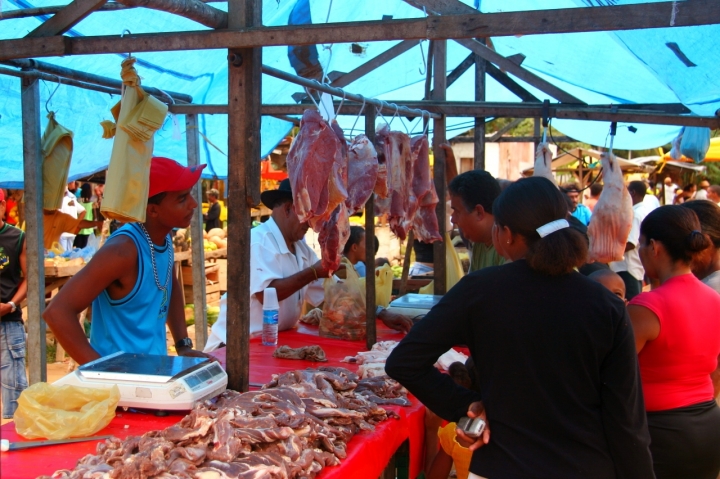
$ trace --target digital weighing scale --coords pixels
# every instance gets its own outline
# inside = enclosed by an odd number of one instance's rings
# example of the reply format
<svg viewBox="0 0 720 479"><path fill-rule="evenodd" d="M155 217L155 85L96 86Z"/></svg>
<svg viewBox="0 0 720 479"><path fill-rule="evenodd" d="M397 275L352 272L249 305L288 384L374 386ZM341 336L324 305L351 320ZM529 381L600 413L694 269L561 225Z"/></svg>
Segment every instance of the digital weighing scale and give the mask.
<svg viewBox="0 0 720 479"><path fill-rule="evenodd" d="M409 293L392 301L387 309L390 312L410 317L415 321L415 317L419 319L428 313L430 309L438 303L443 297L439 295L419 294Z"/></svg>
<svg viewBox="0 0 720 479"><path fill-rule="evenodd" d="M68 385L93 388L109 388L117 384L121 395L118 406L161 410L190 410L196 403L217 396L227 388L228 376L219 363L206 358L175 356L167 356L119 352L82 365L71 373L54 382L55 386Z"/></svg>

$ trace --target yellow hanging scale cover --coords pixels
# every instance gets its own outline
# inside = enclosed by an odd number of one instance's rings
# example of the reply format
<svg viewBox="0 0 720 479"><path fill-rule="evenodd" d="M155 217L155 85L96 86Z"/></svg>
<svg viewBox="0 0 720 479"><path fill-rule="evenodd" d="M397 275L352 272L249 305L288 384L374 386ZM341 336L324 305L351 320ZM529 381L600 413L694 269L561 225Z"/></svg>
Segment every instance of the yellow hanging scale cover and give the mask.
<svg viewBox="0 0 720 479"><path fill-rule="evenodd" d="M134 65L136 58L131 56L122 61L121 77L125 86L121 101L111 109L118 128L113 128L112 122L106 121L102 122L103 138L110 138L114 132L114 140L101 210L105 217L123 222L145 222L148 195L150 163L154 145L154 133L163 125L168 109L166 105L144 91L140 86L140 79Z"/></svg>
<svg viewBox="0 0 720 479"><path fill-rule="evenodd" d="M47 210L57 210L62 206L62 202L67 183L69 170L73 149L73 133L55 121L54 112L49 112L47 116L49 120L41 140L41 147L43 158L42 172L43 180L43 208Z"/></svg>

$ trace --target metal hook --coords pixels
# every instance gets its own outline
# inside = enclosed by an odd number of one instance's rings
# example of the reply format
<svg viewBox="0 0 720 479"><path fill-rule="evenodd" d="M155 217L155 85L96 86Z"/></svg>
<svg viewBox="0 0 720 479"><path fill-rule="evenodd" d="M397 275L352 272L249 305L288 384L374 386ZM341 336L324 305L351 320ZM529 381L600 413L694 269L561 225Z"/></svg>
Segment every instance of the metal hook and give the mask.
<svg viewBox="0 0 720 479"><path fill-rule="evenodd" d="M341 90L343 94L343 96L340 104L335 114L336 118L338 115L339 117L340 111L346 99L346 92L343 90Z"/></svg>
<svg viewBox="0 0 720 479"><path fill-rule="evenodd" d="M50 114L49 105L51 99L58 90L61 84L61 77L56 75L54 75L58 78L58 83L56 87L50 95L47 100L45 104L45 108L47 113Z"/></svg>
<svg viewBox="0 0 720 479"><path fill-rule="evenodd" d="M399 106L398 108L397 104L393 103L392 105L394 105L395 107L395 112L391 118L390 123L388 126L390 127L395 118L399 116ZM388 106L392 106L389 103Z"/></svg>
<svg viewBox="0 0 720 479"><path fill-rule="evenodd" d="M130 34L131 34L130 30L128 29L126 29L121 33L120 38L123 38L125 34L125 33ZM128 57L131 57L132 55L132 53L130 52L128 52Z"/></svg>
<svg viewBox="0 0 720 479"><path fill-rule="evenodd" d="M427 136L427 132L428 133L431 116L429 111L427 112L428 116L427 123L426 123L423 131L423 135ZM424 119L424 115L423 113L423 117Z"/></svg>
<svg viewBox="0 0 720 479"><path fill-rule="evenodd" d="M418 43L421 53L423 67L418 69L420 75L425 76L427 72L427 61L425 57L423 46L422 44L423 40L419 40Z"/></svg>

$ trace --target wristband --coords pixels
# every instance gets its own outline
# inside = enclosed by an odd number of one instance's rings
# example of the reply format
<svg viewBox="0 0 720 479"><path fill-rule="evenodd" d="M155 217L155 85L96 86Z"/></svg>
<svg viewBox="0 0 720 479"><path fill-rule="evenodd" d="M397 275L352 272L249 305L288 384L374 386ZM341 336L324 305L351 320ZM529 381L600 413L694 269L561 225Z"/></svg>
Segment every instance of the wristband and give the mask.
<svg viewBox="0 0 720 479"><path fill-rule="evenodd" d="M14 302L10 301L8 301L7 304L11 306L11 313L17 311L17 306Z"/></svg>
<svg viewBox="0 0 720 479"><path fill-rule="evenodd" d="M311 270L313 271L315 278L315 280L318 280L319 279L318 276L316 269L313 267L315 266L311 266Z"/></svg>
<svg viewBox="0 0 720 479"><path fill-rule="evenodd" d="M176 350L183 347L189 347L191 350L193 347L193 343L191 339L187 337L175 343L175 346Z"/></svg>

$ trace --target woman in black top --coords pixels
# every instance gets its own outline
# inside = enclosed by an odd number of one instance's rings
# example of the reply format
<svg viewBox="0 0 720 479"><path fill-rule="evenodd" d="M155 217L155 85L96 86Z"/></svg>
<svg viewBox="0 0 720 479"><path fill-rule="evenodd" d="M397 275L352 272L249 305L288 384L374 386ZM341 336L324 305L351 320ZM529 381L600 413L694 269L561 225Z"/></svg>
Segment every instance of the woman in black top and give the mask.
<svg viewBox="0 0 720 479"><path fill-rule="evenodd" d="M205 223L205 230L208 232L213 229L222 227L222 223L220 219L221 207L218 202L219 196L218 190L214 189L210 189L207 193L208 202L210 203L207 214L202 215Z"/></svg>
<svg viewBox="0 0 720 479"><path fill-rule="evenodd" d="M588 243L565 220L569 210L561 192L547 179L536 177L520 180L507 188L494 203L495 223L493 234L495 248L513 263L481 270L464 277L397 346L387 361L386 371L419 398L431 411L452 422L465 415L485 417L489 430L474 443L470 473L490 479L538 478L591 479L619 478L638 479L653 478L647 427L632 330L623 302L599 284L573 271L585 261ZM439 356L453 346L466 343L476 366L481 394L463 388L433 366Z"/></svg>

